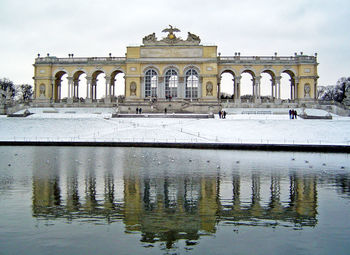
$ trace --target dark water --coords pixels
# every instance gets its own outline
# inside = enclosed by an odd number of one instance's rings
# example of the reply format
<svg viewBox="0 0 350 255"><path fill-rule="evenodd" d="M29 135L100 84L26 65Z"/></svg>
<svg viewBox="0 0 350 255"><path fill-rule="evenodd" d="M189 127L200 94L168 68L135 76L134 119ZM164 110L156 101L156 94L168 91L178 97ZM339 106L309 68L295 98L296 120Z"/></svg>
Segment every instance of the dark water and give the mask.
<svg viewBox="0 0 350 255"><path fill-rule="evenodd" d="M266 152L130 148L33 147L32 147L0 147L0 254L350 254L350 167L348 154L291 153Z"/></svg>

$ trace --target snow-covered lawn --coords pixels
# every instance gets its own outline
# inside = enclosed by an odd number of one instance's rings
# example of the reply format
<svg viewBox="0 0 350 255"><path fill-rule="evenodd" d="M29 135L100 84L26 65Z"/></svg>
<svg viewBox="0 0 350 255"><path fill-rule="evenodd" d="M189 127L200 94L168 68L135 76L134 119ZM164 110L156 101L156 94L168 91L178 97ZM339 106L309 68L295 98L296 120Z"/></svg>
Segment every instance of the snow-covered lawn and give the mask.
<svg viewBox="0 0 350 255"><path fill-rule="evenodd" d="M350 118L346 117L333 116L333 120L306 120L302 119L290 120L286 108L284 113L274 109L264 109L271 112L271 114L242 114L243 111L254 111L250 109L228 109L227 119L219 119L217 115L214 119L182 119L160 118L110 118L114 109L106 108L81 108L77 109L67 108L60 108L55 110L47 108L34 108L28 110L34 114L25 118L9 118L4 116L0 116L0 141L92 141L175 142L206 142L249 143L290 144L350 144ZM327 112L319 110L307 110L308 115L326 115Z"/></svg>

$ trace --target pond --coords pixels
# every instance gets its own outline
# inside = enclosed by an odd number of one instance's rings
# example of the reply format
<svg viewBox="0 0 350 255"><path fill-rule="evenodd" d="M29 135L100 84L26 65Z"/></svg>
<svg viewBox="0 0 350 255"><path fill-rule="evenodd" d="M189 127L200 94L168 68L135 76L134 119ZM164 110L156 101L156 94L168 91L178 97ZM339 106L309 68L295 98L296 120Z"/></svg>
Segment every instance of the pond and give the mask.
<svg viewBox="0 0 350 255"><path fill-rule="evenodd" d="M350 173L349 154L240 151L138 148L86 147L31 147L1 146L0 153L0 254L267 254L348 254L350 247Z"/></svg>

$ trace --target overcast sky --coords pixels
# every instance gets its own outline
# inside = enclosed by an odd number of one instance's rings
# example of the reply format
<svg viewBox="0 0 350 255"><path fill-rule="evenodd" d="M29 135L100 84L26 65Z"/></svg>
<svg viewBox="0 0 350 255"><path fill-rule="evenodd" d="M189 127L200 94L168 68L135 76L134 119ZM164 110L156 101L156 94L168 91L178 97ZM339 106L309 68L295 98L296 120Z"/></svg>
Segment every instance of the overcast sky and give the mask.
<svg viewBox="0 0 350 255"><path fill-rule="evenodd" d="M0 0L0 78L8 78L18 84L26 83L33 84L33 62L38 53L42 55L50 54L59 57L67 57L70 52L76 57L108 56L110 52L115 56L124 56L128 45L140 45L144 36L154 32L159 39L166 35L160 32L171 23L182 31L177 35L186 39L188 31L200 36L203 44L215 44L223 56L230 56L237 52L247 56L260 55L273 55L276 51L278 55L291 56L296 52L302 52L308 56L318 52L319 72L319 85L335 84L339 77L350 76L350 0L295 0L291 1L271 0L219 0L215 1L199 0L146 1L142 0L107 0L103 1L81 0Z"/></svg>

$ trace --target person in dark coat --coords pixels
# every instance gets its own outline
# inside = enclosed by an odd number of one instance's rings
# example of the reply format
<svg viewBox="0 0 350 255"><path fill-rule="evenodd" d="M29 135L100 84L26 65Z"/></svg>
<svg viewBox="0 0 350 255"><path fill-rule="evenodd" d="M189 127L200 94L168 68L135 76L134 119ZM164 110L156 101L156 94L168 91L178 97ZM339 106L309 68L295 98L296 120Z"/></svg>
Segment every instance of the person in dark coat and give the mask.
<svg viewBox="0 0 350 255"><path fill-rule="evenodd" d="M142 112L142 108L140 106L139 110L139 114L143 113Z"/></svg>
<svg viewBox="0 0 350 255"><path fill-rule="evenodd" d="M289 113L289 119L292 119L292 110L290 108Z"/></svg>
<svg viewBox="0 0 350 255"><path fill-rule="evenodd" d="M137 106L136 110L136 114L140 113L139 112L139 108Z"/></svg>
<svg viewBox="0 0 350 255"><path fill-rule="evenodd" d="M221 118L222 112L221 109L218 113L220 120Z"/></svg>
<svg viewBox="0 0 350 255"><path fill-rule="evenodd" d="M226 111L223 111L223 119L227 118L226 117L226 113L227 115Z"/></svg>

